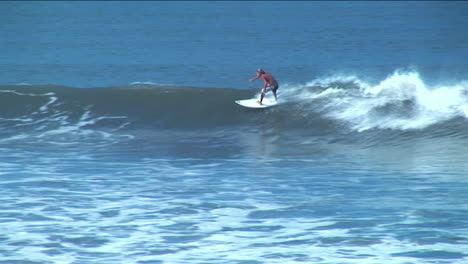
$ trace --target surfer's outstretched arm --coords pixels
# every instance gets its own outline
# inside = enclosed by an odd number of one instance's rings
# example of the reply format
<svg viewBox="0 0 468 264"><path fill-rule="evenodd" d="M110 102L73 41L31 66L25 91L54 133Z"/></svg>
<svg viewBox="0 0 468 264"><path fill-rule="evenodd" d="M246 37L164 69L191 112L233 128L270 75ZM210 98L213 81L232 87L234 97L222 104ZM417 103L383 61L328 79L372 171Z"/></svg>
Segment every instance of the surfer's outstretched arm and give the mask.
<svg viewBox="0 0 468 264"><path fill-rule="evenodd" d="M259 78L260 78L261 74L258 74L258 75L250 79L249 78L249 82L252 82Z"/></svg>

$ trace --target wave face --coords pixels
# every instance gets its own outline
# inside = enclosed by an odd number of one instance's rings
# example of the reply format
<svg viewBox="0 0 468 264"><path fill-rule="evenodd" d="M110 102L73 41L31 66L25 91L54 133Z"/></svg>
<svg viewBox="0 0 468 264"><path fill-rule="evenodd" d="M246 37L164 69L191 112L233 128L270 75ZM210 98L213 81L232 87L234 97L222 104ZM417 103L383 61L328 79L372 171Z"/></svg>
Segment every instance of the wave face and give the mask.
<svg viewBox="0 0 468 264"><path fill-rule="evenodd" d="M463 137L467 128L466 121L468 114L468 82L461 82L448 85L431 86L425 83L417 72L397 72L375 85L370 84L351 76L317 79L304 85L290 84L283 84L279 89L280 105L261 111L243 108L235 104L234 100L258 97L258 91L215 88L173 87L138 83L123 87L101 88L73 88L48 85L42 86L30 85L0 86L1 113L0 124L4 138L15 139L33 135L37 140L51 135L66 137L72 135L79 136L97 134L103 137L109 136L111 131L178 129L187 130L202 130L260 128L280 127L285 131L301 131L308 135L332 135L352 133L360 136L364 135L384 136L391 132L393 137L410 135L421 136L445 135Z"/></svg>

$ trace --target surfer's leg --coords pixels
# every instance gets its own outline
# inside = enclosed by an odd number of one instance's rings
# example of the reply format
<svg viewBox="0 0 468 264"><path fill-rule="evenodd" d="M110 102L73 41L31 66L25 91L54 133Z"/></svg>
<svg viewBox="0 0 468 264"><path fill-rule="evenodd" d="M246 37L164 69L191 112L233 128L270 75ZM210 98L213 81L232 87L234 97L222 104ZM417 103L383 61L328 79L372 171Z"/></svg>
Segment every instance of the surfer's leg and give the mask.
<svg viewBox="0 0 468 264"><path fill-rule="evenodd" d="M262 90L260 98L260 100L256 102L259 103L261 106L262 104L262 102L265 95L265 92Z"/></svg>
<svg viewBox="0 0 468 264"><path fill-rule="evenodd" d="M256 102L259 103L261 105L262 105L263 99L265 95L268 90L267 91L267 87L266 87L262 89L261 92L260 100Z"/></svg>
<svg viewBox="0 0 468 264"><path fill-rule="evenodd" d="M278 86L276 86L271 89L271 90L274 96L276 102L277 100L277 92Z"/></svg>

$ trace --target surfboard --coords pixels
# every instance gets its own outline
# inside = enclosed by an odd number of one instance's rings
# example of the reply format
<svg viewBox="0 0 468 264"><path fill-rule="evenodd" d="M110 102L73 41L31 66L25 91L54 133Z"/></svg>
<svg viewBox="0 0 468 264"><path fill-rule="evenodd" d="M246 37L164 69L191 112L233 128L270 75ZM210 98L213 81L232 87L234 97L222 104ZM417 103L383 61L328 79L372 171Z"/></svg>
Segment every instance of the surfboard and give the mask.
<svg viewBox="0 0 468 264"><path fill-rule="evenodd" d="M261 106L258 102L257 104L258 99L259 98L255 99L251 99L241 100L234 101L238 104L245 107L250 108L268 108L274 106L278 104L274 99L266 98L264 98Z"/></svg>

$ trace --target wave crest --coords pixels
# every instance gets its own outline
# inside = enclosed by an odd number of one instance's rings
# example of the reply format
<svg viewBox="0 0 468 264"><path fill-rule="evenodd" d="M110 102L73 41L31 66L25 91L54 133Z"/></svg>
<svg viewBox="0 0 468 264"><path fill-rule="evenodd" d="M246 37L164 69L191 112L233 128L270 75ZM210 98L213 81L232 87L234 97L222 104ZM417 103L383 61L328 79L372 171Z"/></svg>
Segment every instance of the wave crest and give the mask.
<svg viewBox="0 0 468 264"><path fill-rule="evenodd" d="M328 118L349 124L352 129L362 132L366 130L377 129L417 130L426 128L430 126L443 123L456 118L466 118L468 114L468 82L463 82L448 86L431 86L425 83L418 73L414 72L396 72L376 85L369 84L354 77L347 77L312 81L305 86L295 86L287 92L291 100L298 100L309 103L311 112L318 111Z"/></svg>

